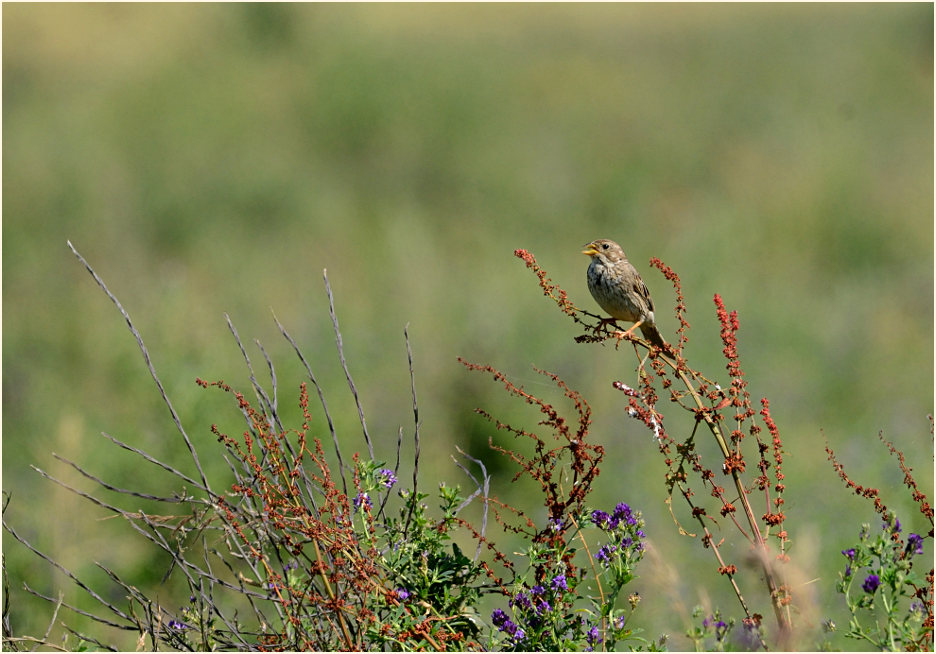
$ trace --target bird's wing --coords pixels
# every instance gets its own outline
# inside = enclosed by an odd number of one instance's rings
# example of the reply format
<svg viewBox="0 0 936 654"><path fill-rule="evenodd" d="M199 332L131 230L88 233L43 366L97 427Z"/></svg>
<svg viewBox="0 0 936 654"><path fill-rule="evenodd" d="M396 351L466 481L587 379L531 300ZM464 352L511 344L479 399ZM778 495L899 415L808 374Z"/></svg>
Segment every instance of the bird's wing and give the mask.
<svg viewBox="0 0 936 654"><path fill-rule="evenodd" d="M649 312L653 312L654 308L650 293L646 285L643 281L641 277L637 274L634 281L633 290L637 296L641 297L646 301L647 307Z"/></svg>

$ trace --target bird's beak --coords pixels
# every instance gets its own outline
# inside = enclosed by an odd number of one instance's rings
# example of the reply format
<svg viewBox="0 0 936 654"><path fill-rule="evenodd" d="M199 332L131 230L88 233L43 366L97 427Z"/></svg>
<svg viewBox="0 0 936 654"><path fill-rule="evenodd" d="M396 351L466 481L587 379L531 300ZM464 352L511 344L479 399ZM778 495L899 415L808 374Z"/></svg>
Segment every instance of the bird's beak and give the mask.
<svg viewBox="0 0 936 654"><path fill-rule="evenodd" d="M588 243L582 251L582 254L590 256L598 255L598 251L593 243Z"/></svg>

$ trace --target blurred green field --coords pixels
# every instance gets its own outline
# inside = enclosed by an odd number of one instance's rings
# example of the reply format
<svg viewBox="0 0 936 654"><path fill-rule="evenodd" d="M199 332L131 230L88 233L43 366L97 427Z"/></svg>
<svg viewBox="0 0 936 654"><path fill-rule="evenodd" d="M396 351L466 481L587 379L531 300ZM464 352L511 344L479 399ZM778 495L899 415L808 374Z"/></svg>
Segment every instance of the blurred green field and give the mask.
<svg viewBox="0 0 936 654"><path fill-rule="evenodd" d="M399 427L411 438L412 416L403 329L409 323L422 422L424 486L467 482L449 458L457 444L490 464L497 494L518 503L527 499L507 483L514 472L487 449L487 437L510 442L472 412L476 406L531 427L537 417L482 377L458 366L456 356L495 365L529 390L560 398L530 364L558 373L593 404L593 432L608 452L594 501L605 509L622 500L644 511L653 548L678 576L671 586L649 562L638 584L647 636L670 632L675 649L686 626L672 604L709 598L730 615L738 614L708 552L677 533L664 503L663 464L642 425L628 419L611 380L636 381L631 354L572 342L577 330L547 301L512 250L528 248L578 305L592 310L580 245L600 236L619 241L651 287L664 336L675 330L671 287L646 261L657 255L680 274L690 312L689 362L713 376L725 372L711 296L717 292L741 315L740 350L753 398L768 397L787 449L787 530L818 608L805 618L845 620L834 577L861 521L877 522L869 504L848 494L825 460L823 434L857 482L881 488L909 532L929 529L901 486L903 475L876 437L880 430L908 454L924 491L932 494L933 328L933 8L931 4L655 5L13 4L3 7L3 489L13 496L4 518L37 546L90 579L99 560L142 587L157 585L168 563L125 525L38 477L31 463L98 495L102 492L50 457L55 451L121 487L166 494L176 487L99 436L102 430L192 471L184 449L123 320L64 245L69 238L111 286L140 328L164 384L208 466L221 475L227 470L208 427L215 422L239 429L230 399L195 386L196 375L248 389L248 376L222 316L227 311L247 344L258 337L277 364L281 405L293 419L302 369L272 322L271 308L303 348L325 390L346 451L365 450L352 399L338 363L321 275L327 267L348 357L380 458L393 459ZM74 587L3 533L15 632L41 635L50 614L22 592L22 584L80 602Z"/></svg>

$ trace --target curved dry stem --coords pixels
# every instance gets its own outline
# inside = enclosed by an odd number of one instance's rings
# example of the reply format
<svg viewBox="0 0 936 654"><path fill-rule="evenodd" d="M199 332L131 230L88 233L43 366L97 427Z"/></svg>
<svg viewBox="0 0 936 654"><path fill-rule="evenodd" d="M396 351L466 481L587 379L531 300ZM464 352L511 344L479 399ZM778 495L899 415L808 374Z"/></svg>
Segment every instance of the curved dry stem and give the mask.
<svg viewBox="0 0 936 654"><path fill-rule="evenodd" d="M171 402L165 390L152 362L148 351L139 332L134 325L129 315L115 295L111 292L103 280L68 240L67 244L69 248L78 259L117 308L125 320L140 349L150 373L156 384L162 398L169 410L173 421L183 438L198 471L204 488L209 488L208 480L202 468L197 453L182 424L180 419Z"/></svg>

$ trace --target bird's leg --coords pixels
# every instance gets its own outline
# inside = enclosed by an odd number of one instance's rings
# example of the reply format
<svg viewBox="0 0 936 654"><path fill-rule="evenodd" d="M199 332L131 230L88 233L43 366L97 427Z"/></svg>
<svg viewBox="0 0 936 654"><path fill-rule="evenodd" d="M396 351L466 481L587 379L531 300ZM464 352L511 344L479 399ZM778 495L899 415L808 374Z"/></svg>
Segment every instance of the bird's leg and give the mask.
<svg viewBox="0 0 936 654"><path fill-rule="evenodd" d="M619 339L622 339L633 335L634 330L638 328L643 322L643 320L638 320L632 327L623 332L617 332L616 335Z"/></svg>

